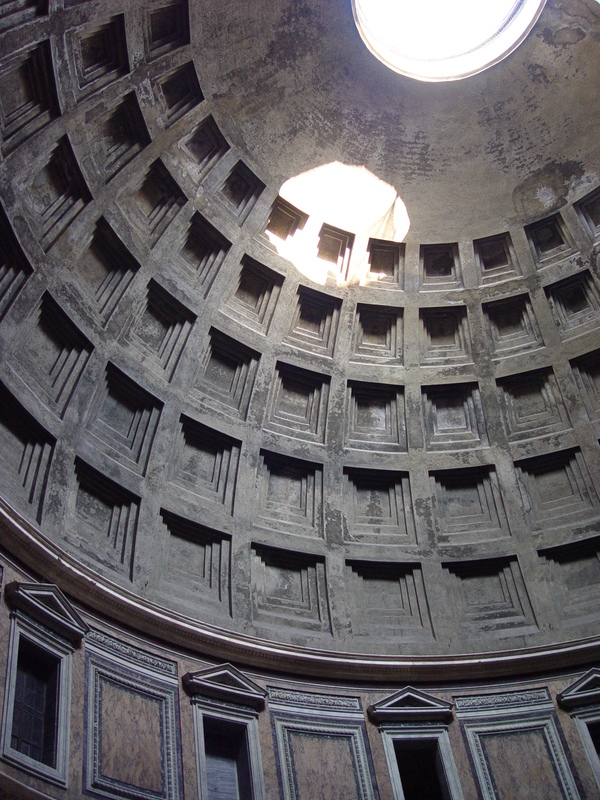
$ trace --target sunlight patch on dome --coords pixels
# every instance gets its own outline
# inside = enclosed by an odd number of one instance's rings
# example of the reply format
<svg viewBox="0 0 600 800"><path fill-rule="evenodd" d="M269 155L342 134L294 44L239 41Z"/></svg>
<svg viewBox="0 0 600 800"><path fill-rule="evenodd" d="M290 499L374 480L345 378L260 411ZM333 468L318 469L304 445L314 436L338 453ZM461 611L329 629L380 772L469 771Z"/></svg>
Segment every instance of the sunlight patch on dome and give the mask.
<svg viewBox="0 0 600 800"><path fill-rule="evenodd" d="M280 255L292 262L301 273L317 284L324 285L333 279L338 285L361 284L378 279L370 270L368 256L368 243L370 238L401 242L409 230L410 222L406 208L395 188L378 178L363 166L349 166L336 161L308 171L285 181L280 190L280 197L306 214L306 222L291 235L282 238L267 229L266 234Z"/></svg>

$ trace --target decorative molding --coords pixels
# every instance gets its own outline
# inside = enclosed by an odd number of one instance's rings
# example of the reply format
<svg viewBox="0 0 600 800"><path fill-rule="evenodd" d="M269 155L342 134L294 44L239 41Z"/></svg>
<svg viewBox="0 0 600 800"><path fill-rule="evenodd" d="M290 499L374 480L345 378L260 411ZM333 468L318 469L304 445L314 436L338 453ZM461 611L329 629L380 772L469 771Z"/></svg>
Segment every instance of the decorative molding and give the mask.
<svg viewBox="0 0 600 800"><path fill-rule="evenodd" d="M580 678L557 695L557 701L560 706L567 709L598 704L600 704L600 668L594 667L587 672Z"/></svg>
<svg viewBox="0 0 600 800"><path fill-rule="evenodd" d="M327 695L275 688L267 686L270 705L277 704L281 704L288 707L295 706L297 711L301 709L313 708L325 710L344 711L359 711L362 715L360 698L356 697L346 697L334 695Z"/></svg>
<svg viewBox="0 0 600 800"><path fill-rule="evenodd" d="M407 686L397 692L369 706L367 710L369 718L375 723L398 722L447 722L451 721L453 704L447 701L442 700L410 686Z"/></svg>
<svg viewBox="0 0 600 800"><path fill-rule="evenodd" d="M576 727L580 735L585 753L587 757L598 788L600 789L600 759L596 744L598 727L600 723L600 706L597 705L593 706L579 708L573 711L572 717Z"/></svg>
<svg viewBox="0 0 600 800"><path fill-rule="evenodd" d="M251 707L257 710L263 709L268 692L262 687L246 676L232 665L227 664L206 668L183 676L182 681L185 688L191 695L202 695L232 703Z"/></svg>
<svg viewBox="0 0 600 800"><path fill-rule="evenodd" d="M517 708L521 710L525 708L529 709L552 706L552 701L547 687L531 690L508 692L496 694L454 697L455 706L458 714L465 712L485 713L489 711L510 710Z"/></svg>
<svg viewBox="0 0 600 800"><path fill-rule="evenodd" d="M86 649L92 646L107 655L121 659L137 669L141 667L164 677L168 676L177 679L178 670L176 662L161 658L121 640L116 639L97 629L91 629L86 637Z"/></svg>
<svg viewBox="0 0 600 800"><path fill-rule="evenodd" d="M60 635L68 641L77 646L90 629L87 624L76 611L58 587L52 584L21 583L14 581L5 586L5 598L8 605L19 609L50 630Z"/></svg>

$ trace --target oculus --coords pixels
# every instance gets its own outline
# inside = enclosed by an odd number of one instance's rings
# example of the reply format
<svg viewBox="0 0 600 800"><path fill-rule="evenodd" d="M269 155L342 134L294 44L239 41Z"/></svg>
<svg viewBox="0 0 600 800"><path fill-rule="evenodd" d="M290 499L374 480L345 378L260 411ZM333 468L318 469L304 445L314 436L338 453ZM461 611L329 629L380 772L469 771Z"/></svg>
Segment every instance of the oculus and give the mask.
<svg viewBox="0 0 600 800"><path fill-rule="evenodd" d="M526 38L542 11L546 0L495 0L489 3L478 0L377 0L352 0L354 19L362 39L370 51L387 66L398 73L423 81L446 81L464 78L482 71L506 57Z"/></svg>

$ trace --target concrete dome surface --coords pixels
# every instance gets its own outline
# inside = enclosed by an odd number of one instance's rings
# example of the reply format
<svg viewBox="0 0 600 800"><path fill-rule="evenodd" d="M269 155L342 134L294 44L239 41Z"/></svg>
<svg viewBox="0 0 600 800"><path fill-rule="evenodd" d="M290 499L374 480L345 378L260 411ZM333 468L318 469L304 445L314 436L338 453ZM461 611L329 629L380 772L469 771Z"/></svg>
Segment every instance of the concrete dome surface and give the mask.
<svg viewBox="0 0 600 800"><path fill-rule="evenodd" d="M271 642L311 670L316 652L351 669L414 657L435 660L477 652L540 654L595 636L599 500L597 227L598 223L599 6L592 2L549 3L526 41L500 64L461 82L428 85L391 73L361 46L348 4L293 4L276 1L265 6L170 3L119 8L109 3L68 3L58 8L26 4L3 17L2 132L3 319L1 325L4 458L3 496L17 551L27 542L44 573L71 575L72 591L104 607L113 592L122 618L135 611L143 628L168 623L174 636L241 650L252 661L268 657ZM392 198L359 231L358 215L340 216L334 164L387 186ZM319 212L291 204L281 186L322 168ZM290 243L300 243L325 270L320 284L296 269ZM343 190L350 211L367 207L364 182ZM407 224L399 234L397 203L402 202Z"/></svg>
<svg viewBox="0 0 600 800"><path fill-rule="evenodd" d="M417 81L389 70L362 45L349 1L267 0L261 4L208 0L15 0L0 6L0 640L6 644L0 684L0 793L11 798L80 798L239 800L342 798L346 800L480 800L596 798L600 780L600 636L600 5L594 0L549 0L526 39L502 61L466 79L437 83Z"/></svg>

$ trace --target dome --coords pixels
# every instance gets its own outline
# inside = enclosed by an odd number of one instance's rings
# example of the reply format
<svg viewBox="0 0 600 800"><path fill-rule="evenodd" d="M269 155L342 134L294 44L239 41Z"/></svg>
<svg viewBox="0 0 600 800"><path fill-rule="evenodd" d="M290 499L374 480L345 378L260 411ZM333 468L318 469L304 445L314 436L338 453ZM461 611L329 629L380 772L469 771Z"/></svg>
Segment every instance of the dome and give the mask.
<svg viewBox="0 0 600 800"><path fill-rule="evenodd" d="M587 800L600 788L600 276L598 260L600 237L600 4L593 0L539 2L513 44L475 69L455 69L441 81L419 80L391 69L364 46L351 1L265 0L265 4L180 0L13 0L0 3L0 686L0 795L11 800L117 800L423 800ZM461 34L445 26L437 55L466 50Z"/></svg>
<svg viewBox="0 0 600 800"><path fill-rule="evenodd" d="M362 45L349 3L194 4L179 0L117 5L99 0L46 5L27 1L0 13L3 58L0 78L2 271L0 341L3 545L32 569L99 613L178 646L270 670L384 680L392 674L476 676L525 672L584 661L598 652L600 516L600 296L597 255L600 224L599 163L600 6L590 0L548 2L527 38L502 61L464 80L427 84L392 72ZM308 254L316 272L303 270L299 253Z"/></svg>

